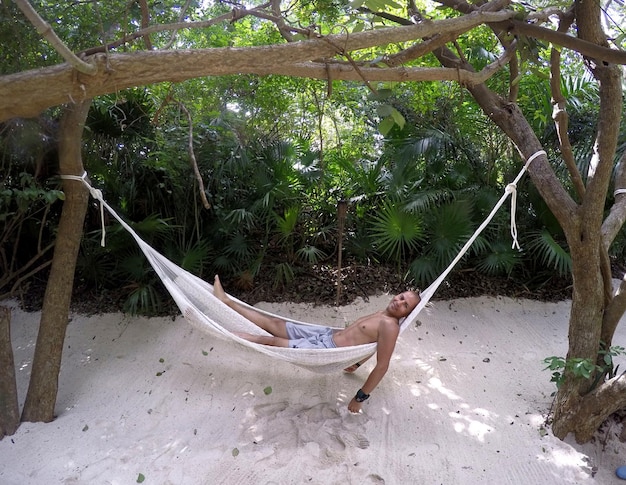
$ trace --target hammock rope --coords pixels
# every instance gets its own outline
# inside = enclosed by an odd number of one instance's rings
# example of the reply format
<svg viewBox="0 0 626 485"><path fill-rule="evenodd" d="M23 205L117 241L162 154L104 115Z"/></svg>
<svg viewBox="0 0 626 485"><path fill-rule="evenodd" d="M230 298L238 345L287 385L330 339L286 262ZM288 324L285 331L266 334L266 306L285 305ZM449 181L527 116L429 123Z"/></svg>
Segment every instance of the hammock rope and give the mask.
<svg viewBox="0 0 626 485"><path fill-rule="evenodd" d="M158 252L144 241L105 201L101 191L92 187L87 180L87 173L81 176L69 175L61 175L62 179L80 181L86 186L92 196L100 205L102 228L101 246L105 245L104 208L130 233L176 303L185 319L200 330L226 340L233 340L243 346L316 372L325 373L342 369L375 353L376 343L355 346L326 349L296 349L269 346L253 343L237 336L232 332L244 332L261 335L269 334L226 305L213 294L213 286L207 282L180 267ZM416 307L401 323L401 333L417 320L418 315L450 272L493 218L508 196L511 195L511 233L513 240L513 248L519 248L515 218L517 184L533 160L542 155L546 155L546 151L540 150L531 156L512 183L508 184L503 194L483 223L479 227L440 276L420 293L421 301ZM230 295L231 300L265 314L285 319L286 318L254 307ZM307 325L314 324L294 320L290 318L288 320Z"/></svg>

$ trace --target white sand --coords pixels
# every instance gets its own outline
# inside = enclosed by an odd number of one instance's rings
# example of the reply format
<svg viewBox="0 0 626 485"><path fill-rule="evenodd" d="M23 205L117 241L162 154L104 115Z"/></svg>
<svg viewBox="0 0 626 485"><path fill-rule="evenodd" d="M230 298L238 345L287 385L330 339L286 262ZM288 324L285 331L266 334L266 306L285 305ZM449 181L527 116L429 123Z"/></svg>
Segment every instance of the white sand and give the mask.
<svg viewBox="0 0 626 485"><path fill-rule="evenodd" d="M133 484L142 474L145 484L445 484L600 484L625 483L615 477L615 467L626 464L626 446L617 439L618 426L612 426L605 439L581 447L571 438L563 442L541 431L554 388L541 360L549 355L565 355L569 302L553 303L487 297L436 303L420 314L420 325L401 334L389 372L364 407L363 415L350 415L345 406L374 365L371 361L355 374L316 374L225 341L216 341L187 324L183 318L129 318L116 313L89 317L74 315L68 328L57 405L57 420L48 424L23 423L15 435L0 440L0 483L4 485L45 484ZM382 308L390 298L385 295L338 309L303 305L260 305L277 313L308 321L347 322L362 314ZM12 330L21 407L27 387L39 316L13 309ZM625 345L626 331L620 329L614 343Z"/></svg>

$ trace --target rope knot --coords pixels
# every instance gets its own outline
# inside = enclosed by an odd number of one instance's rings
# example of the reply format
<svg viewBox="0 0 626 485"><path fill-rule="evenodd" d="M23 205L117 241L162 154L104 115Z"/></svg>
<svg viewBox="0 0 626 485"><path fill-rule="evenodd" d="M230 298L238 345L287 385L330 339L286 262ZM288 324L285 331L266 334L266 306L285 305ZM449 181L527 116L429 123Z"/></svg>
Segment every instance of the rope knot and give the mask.
<svg viewBox="0 0 626 485"><path fill-rule="evenodd" d="M87 182L87 172L84 172L82 176L68 175L60 175L60 179L79 181L83 183L89 191L90 195L99 202L100 206L101 225L102 229L101 246L105 248L105 241L106 233L104 213L104 208L103 195L101 190L93 187Z"/></svg>
<svg viewBox="0 0 626 485"><path fill-rule="evenodd" d="M511 196L511 235L513 240L512 245L512 249L516 249L521 250L517 238L516 215L517 197L517 190L516 183L509 183L505 189L505 193L510 194Z"/></svg>
<svg viewBox="0 0 626 485"><path fill-rule="evenodd" d="M89 191L91 196L95 199L99 201L101 201L103 198L103 194L101 190L99 189L94 188L90 186L89 187Z"/></svg>

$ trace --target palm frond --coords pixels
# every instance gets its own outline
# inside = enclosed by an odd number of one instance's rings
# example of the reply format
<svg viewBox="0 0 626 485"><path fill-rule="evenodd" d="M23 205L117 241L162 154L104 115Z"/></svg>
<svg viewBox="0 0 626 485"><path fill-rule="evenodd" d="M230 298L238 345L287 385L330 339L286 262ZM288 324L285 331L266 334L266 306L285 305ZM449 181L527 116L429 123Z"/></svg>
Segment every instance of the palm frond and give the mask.
<svg viewBox="0 0 626 485"><path fill-rule="evenodd" d="M282 285L289 285L293 281L294 277L294 271L292 266L288 263L280 263L274 267L274 287L278 287Z"/></svg>
<svg viewBox="0 0 626 485"><path fill-rule="evenodd" d="M161 297L155 287L151 284L136 284L129 287L131 291L123 306L124 311L132 315L142 314L150 316L151 315L157 315L162 305Z"/></svg>
<svg viewBox="0 0 626 485"><path fill-rule="evenodd" d="M435 189L430 189L415 191L410 195L404 203L405 210L417 213L426 211L443 202L451 200L452 192L445 188L433 188Z"/></svg>
<svg viewBox="0 0 626 485"><path fill-rule="evenodd" d="M236 226L242 226L248 229L252 228L254 226L256 217L255 213L245 208L238 208L231 210L227 215L226 213L225 219L231 223Z"/></svg>
<svg viewBox="0 0 626 485"><path fill-rule="evenodd" d="M419 285L426 286L436 279L441 272L440 264L430 255L425 255L414 260L410 263L408 272L410 277Z"/></svg>
<svg viewBox="0 0 626 485"><path fill-rule="evenodd" d="M197 275L202 274L203 269L207 262L211 251L209 245L206 241L198 241L197 243L185 250L183 255L179 263L181 267Z"/></svg>
<svg viewBox="0 0 626 485"><path fill-rule="evenodd" d="M570 274L572 263L570 254L562 245L557 242L547 230L543 230L530 233L527 238L528 242L526 243L528 250L533 256L533 257L547 268L552 270L556 270L560 276L566 276Z"/></svg>
<svg viewBox="0 0 626 485"><path fill-rule="evenodd" d="M386 200L381 209L374 216L371 231L372 237L380 253L389 258L398 262L411 252L417 249L419 243L424 237L421 219L417 216L406 211L398 205Z"/></svg>
<svg viewBox="0 0 626 485"><path fill-rule="evenodd" d="M515 267L521 262L520 252L511 248L511 245L503 242L495 242L490 245L491 251L483 257L477 266L478 270L489 275L499 275L503 274L510 275Z"/></svg>
<svg viewBox="0 0 626 485"><path fill-rule="evenodd" d="M291 206L293 207L286 208L283 213L284 215L275 214L275 220L279 233L281 237L281 240L287 238L293 234L297 225L300 214L300 210L299 206Z"/></svg>
<svg viewBox="0 0 626 485"><path fill-rule="evenodd" d="M435 210L433 223L429 227L429 249L434 258L438 263L442 267L454 259L459 250L473 233L472 222L470 215L471 211L471 204L466 201L455 201L444 205Z"/></svg>
<svg viewBox="0 0 626 485"><path fill-rule="evenodd" d="M320 249L314 246L308 245L301 248L296 251L296 255L302 260L309 264L317 264L318 262L326 257L326 254Z"/></svg>
<svg viewBox="0 0 626 485"><path fill-rule="evenodd" d="M227 243L223 249L223 254L235 259L240 260L248 260L252 252L250 242L246 239L245 235L240 232L231 235L231 236Z"/></svg>

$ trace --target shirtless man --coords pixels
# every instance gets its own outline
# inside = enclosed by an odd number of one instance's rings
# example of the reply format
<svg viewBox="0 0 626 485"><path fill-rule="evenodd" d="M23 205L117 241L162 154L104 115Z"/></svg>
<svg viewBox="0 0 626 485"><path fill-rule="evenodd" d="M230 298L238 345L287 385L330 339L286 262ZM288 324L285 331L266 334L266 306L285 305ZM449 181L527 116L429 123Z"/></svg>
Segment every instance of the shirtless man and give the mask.
<svg viewBox="0 0 626 485"><path fill-rule="evenodd" d="M262 336L238 332L239 336L255 343L274 346L300 348L327 348L352 346L377 342L377 362L364 384L347 406L350 412L357 413L361 410L362 404L386 374L399 332L401 318L408 316L420 301L419 293L412 291L406 291L395 296L384 310L360 318L344 329L334 329L322 326L298 325L276 317L265 315L251 308L240 305L228 297L223 289L217 274L214 281L214 295L227 305L258 326L272 335ZM345 369L350 374L369 358L369 357Z"/></svg>

